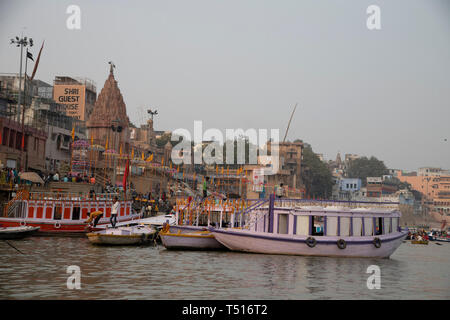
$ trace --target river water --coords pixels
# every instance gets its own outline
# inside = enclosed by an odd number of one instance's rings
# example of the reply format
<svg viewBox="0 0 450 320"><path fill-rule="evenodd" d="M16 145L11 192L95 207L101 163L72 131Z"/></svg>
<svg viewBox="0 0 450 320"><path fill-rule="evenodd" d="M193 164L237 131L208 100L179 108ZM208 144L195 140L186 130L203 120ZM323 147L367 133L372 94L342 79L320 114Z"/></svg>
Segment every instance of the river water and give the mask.
<svg viewBox="0 0 450 320"><path fill-rule="evenodd" d="M0 299L227 299L387 299L450 299L450 243L422 245L413 245L409 242L403 243L389 259L335 258L269 255L228 252L170 251L161 246L115 247L102 247L91 245L86 238L32 237L21 240L8 241L24 254L19 253L5 242L0 240ZM67 272L67 267L72 265L79 266L81 274L81 289L67 289L67 279L72 275ZM371 264L379 266L381 273L381 289L368 289L367 281L371 274L366 271Z"/></svg>

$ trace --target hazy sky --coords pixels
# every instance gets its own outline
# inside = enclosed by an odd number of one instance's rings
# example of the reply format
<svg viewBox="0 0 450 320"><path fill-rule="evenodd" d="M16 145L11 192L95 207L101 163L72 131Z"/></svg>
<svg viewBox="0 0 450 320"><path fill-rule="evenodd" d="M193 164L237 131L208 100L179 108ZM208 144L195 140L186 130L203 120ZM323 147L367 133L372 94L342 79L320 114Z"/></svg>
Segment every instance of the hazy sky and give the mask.
<svg viewBox="0 0 450 320"><path fill-rule="evenodd" d="M327 159L334 159L338 151L376 157L384 161L388 167L412 170L422 166L436 166L450 169L450 0L345 1L341 0L278 1L244 0L79 1L43 0L36 1L0 0L0 72L19 72L19 49L9 43L9 39L22 33L34 39L33 55L37 56L41 43L45 38L45 46L36 78L51 83L56 75L82 76L95 80L99 94L109 72L108 61L112 60L117 66L115 73L132 122L140 126L147 119L146 108L157 107L159 115L154 119L156 130L188 129L193 133L193 120L203 120L203 128L231 128L279 128L282 140L293 105L299 104L287 138L300 139L311 144L315 153L323 153ZM67 7L73 4L81 8L81 30L70 30L66 27ZM381 8L381 30L370 30L366 27L367 7L373 4Z"/></svg>

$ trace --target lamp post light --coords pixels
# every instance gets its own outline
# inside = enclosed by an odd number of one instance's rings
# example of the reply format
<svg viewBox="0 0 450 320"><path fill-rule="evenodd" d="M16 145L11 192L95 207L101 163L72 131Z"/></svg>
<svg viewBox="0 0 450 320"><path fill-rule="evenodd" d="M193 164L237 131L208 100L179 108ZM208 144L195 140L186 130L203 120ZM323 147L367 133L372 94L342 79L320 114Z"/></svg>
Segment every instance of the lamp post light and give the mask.
<svg viewBox="0 0 450 320"><path fill-rule="evenodd" d="M20 114L21 102L22 82L22 64L23 52L23 48L28 46L32 47L33 45L33 39L31 38L23 37L19 38L17 35L14 40L14 38L12 38L10 44L14 44L17 46L15 47L20 47L20 62L19 83L18 104L17 117L17 121L20 122Z"/></svg>
<svg viewBox="0 0 450 320"><path fill-rule="evenodd" d="M152 122L153 120L154 115L157 115L158 113L159 112L155 109L153 112L151 109L148 109L147 111L151 116Z"/></svg>

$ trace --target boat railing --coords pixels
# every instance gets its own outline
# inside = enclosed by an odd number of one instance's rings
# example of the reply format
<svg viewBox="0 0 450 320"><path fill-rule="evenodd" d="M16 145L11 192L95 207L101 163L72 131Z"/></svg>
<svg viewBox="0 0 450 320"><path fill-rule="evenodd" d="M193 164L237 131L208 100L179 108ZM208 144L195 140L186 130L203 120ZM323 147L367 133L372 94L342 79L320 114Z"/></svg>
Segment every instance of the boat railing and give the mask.
<svg viewBox="0 0 450 320"><path fill-rule="evenodd" d="M7 203L4 209L4 211L3 215L6 217L19 217L17 216L21 217L26 214L25 213L23 209L24 207L24 201L22 200L25 200L29 198L29 192L26 188L21 190L17 191L16 196Z"/></svg>
<svg viewBox="0 0 450 320"><path fill-rule="evenodd" d="M311 206L326 207L333 206L355 208L385 208L387 209L398 208L399 202L388 202L366 201L356 201L334 200L329 200L307 199L293 199L283 198L281 199L275 199L274 207L298 207Z"/></svg>
<svg viewBox="0 0 450 320"><path fill-rule="evenodd" d="M256 223L256 219L255 221L253 221L251 216L249 221L248 218L248 213L253 211L263 206L269 202L269 199L258 199L258 201L239 211L235 213L235 216L238 217L239 221L239 227L243 227L244 225L251 224L249 225Z"/></svg>
<svg viewBox="0 0 450 320"><path fill-rule="evenodd" d="M91 195L88 193L83 194L77 193L70 193L60 192L62 193L54 192L29 192L29 200L47 200L70 201L78 201L82 200L101 201L112 201L116 195L120 200L124 200L116 193L105 193L95 194L95 196Z"/></svg>

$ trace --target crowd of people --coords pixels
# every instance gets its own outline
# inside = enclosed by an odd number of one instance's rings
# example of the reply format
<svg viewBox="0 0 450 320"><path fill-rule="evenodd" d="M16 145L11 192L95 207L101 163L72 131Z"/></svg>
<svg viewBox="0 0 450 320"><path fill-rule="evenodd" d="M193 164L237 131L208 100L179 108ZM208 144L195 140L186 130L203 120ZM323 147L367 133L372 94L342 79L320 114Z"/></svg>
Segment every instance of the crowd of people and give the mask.
<svg viewBox="0 0 450 320"><path fill-rule="evenodd" d="M53 173L55 174L49 173L44 180L46 186L50 181L61 182L81 182L95 184L95 179L94 175L91 175L90 177L86 174L82 175L78 174L73 174L67 173L63 176L65 177L60 176L59 172Z"/></svg>
<svg viewBox="0 0 450 320"><path fill-rule="evenodd" d="M426 230L419 230L416 232L409 232L407 237L406 239L410 240L423 241L427 241L429 240L429 236L428 235L425 231Z"/></svg>
<svg viewBox="0 0 450 320"><path fill-rule="evenodd" d="M153 216L160 212L171 212L173 209L173 204L171 200L174 194L173 195L170 191L169 194L164 191L159 196L154 193L150 192L148 194L136 193L133 194L133 205L135 210L141 212L144 217Z"/></svg>
<svg viewBox="0 0 450 320"><path fill-rule="evenodd" d="M0 182L3 184L19 184L21 183L19 175L19 172L15 169L7 168L3 168L0 172Z"/></svg>

